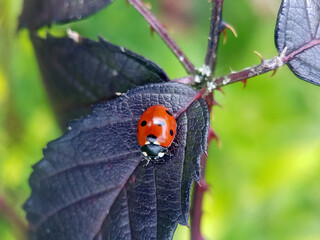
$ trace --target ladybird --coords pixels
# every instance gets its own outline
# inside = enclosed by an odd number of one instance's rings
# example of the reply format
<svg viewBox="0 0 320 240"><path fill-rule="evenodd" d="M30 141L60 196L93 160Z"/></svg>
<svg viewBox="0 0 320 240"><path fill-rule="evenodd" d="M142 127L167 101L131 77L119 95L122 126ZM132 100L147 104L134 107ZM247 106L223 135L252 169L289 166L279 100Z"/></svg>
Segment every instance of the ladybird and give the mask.
<svg viewBox="0 0 320 240"><path fill-rule="evenodd" d="M138 142L141 147L141 151L144 156L148 162L151 160L157 160L163 157L167 152L175 137L176 131L176 121L173 115L169 110L169 109L162 105L155 105L148 108L141 116L138 123L137 130L137 136Z"/></svg>

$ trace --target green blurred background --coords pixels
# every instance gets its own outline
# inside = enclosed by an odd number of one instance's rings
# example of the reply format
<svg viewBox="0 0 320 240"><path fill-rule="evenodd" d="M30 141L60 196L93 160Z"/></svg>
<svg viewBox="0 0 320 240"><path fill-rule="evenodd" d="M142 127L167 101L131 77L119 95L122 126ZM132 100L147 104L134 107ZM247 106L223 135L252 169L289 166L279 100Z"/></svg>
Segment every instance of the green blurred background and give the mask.
<svg viewBox="0 0 320 240"><path fill-rule="evenodd" d="M295 77L287 67L283 67L272 79L270 73L249 80L246 88L240 83L225 87L224 94L217 92L214 97L223 107L215 107L212 125L221 139L221 147L214 141L210 147L206 177L211 191L205 195L202 230L206 239L231 240L253 239L264 240L315 240L320 238L320 89ZM4 198L8 206L24 221L24 213L20 207L30 194L28 179L31 172L31 165L42 159L42 149L48 141L55 139L61 135L42 84L32 46L29 41L27 30L16 33L17 19L21 10L22 0L0 0L0 240L23 239L15 221L9 220L7 210L1 203ZM256 64L260 61L251 51L256 50L266 58L271 58L277 54L274 44L274 29L277 11L280 5L280 0L224 0L224 19L235 27L239 35L237 39L229 32L227 44L221 44L218 53L217 75L228 74L229 66L235 71ZM68 25L55 26L50 30L53 34L62 35L67 27L93 39L99 35L118 45L124 46L149 58L163 67L171 78L186 76L184 70L166 46L156 34L151 35L148 25L136 11L123 0L117 0L111 5L88 19ZM209 25L210 5L206 0L153 0L151 9L167 27L174 38L196 66L202 66L204 59ZM187 239L189 232L188 228L179 226L174 239Z"/></svg>

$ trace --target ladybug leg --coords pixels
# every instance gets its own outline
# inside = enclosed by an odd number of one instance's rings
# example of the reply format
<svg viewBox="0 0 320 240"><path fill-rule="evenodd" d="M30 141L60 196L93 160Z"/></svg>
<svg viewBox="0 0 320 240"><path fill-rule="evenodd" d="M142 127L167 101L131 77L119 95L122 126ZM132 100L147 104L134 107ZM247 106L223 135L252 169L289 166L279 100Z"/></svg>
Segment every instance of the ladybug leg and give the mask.
<svg viewBox="0 0 320 240"><path fill-rule="evenodd" d="M165 163L165 160L162 158L158 159L155 161L158 165L158 162L160 164Z"/></svg>
<svg viewBox="0 0 320 240"><path fill-rule="evenodd" d="M150 161L150 159L146 158L145 157L146 163L145 162L144 167L147 167Z"/></svg>
<svg viewBox="0 0 320 240"><path fill-rule="evenodd" d="M169 157L173 157L174 155L174 154L170 152L167 154Z"/></svg>
<svg viewBox="0 0 320 240"><path fill-rule="evenodd" d="M178 147L180 145L178 143L174 142L173 141L171 145L175 147Z"/></svg>
<svg viewBox="0 0 320 240"><path fill-rule="evenodd" d="M167 149L166 154L167 155L170 157L173 157L175 155L171 152L174 152L171 150L170 152L169 149Z"/></svg>
<svg viewBox="0 0 320 240"><path fill-rule="evenodd" d="M143 163L143 167L147 167L151 160L149 157L144 157L142 161L144 161L145 159L146 163L144 165Z"/></svg>

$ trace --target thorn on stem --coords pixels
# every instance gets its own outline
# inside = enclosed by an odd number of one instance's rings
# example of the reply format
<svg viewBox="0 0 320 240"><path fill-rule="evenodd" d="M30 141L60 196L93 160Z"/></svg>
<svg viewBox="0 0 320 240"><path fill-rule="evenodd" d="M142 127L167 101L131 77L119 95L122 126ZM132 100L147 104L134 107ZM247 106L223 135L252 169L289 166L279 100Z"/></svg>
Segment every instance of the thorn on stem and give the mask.
<svg viewBox="0 0 320 240"><path fill-rule="evenodd" d="M218 103L218 102L213 99L212 102L212 106L218 106L222 108L222 105Z"/></svg>
<svg viewBox="0 0 320 240"><path fill-rule="evenodd" d="M221 87L218 87L217 90L221 92L221 93L225 95L225 93Z"/></svg>
<svg viewBox="0 0 320 240"><path fill-rule="evenodd" d="M155 30L151 25L150 27L150 33L153 38Z"/></svg>
<svg viewBox="0 0 320 240"><path fill-rule="evenodd" d="M208 137L208 142L209 142L213 139L215 139L217 142L219 147L221 147L221 142L218 136L213 130L210 126Z"/></svg>
<svg viewBox="0 0 320 240"><path fill-rule="evenodd" d="M223 44L225 44L227 40L227 34L226 29L229 29L237 39L238 35L237 35L236 31L232 25L228 24L223 21L221 23L220 30L221 28L221 32L223 35Z"/></svg>
<svg viewBox="0 0 320 240"><path fill-rule="evenodd" d="M277 73L277 69L279 68L275 69L274 69L271 76L269 77L272 77Z"/></svg>
<svg viewBox="0 0 320 240"><path fill-rule="evenodd" d="M222 22L223 29L227 29L231 31L235 37L236 39L238 37L237 33L235 29L232 25L228 24L229 23Z"/></svg>
<svg viewBox="0 0 320 240"><path fill-rule="evenodd" d="M152 6L150 2L146 2L142 1L143 5L149 10L153 9L152 8Z"/></svg>
<svg viewBox="0 0 320 240"><path fill-rule="evenodd" d="M247 85L247 79L240 80L243 82L244 85L243 86L244 89Z"/></svg>
<svg viewBox="0 0 320 240"><path fill-rule="evenodd" d="M234 73L236 71L232 71L234 70L229 66L230 73Z"/></svg>
<svg viewBox="0 0 320 240"><path fill-rule="evenodd" d="M225 45L227 40L227 36L226 31L225 29L222 30L223 38L223 45Z"/></svg>
<svg viewBox="0 0 320 240"><path fill-rule="evenodd" d="M264 59L260 53L256 51L253 51L253 53L255 53L260 59L262 64L264 61Z"/></svg>
<svg viewBox="0 0 320 240"><path fill-rule="evenodd" d="M162 23L160 23L163 28L169 33L172 33L173 32L173 28L168 27L166 24Z"/></svg>
<svg viewBox="0 0 320 240"><path fill-rule="evenodd" d="M216 101L215 100L213 97L213 95L214 94L210 93L209 94L205 96L205 99L208 105L209 106L213 106L211 107L216 106L220 106L222 109L222 106Z"/></svg>

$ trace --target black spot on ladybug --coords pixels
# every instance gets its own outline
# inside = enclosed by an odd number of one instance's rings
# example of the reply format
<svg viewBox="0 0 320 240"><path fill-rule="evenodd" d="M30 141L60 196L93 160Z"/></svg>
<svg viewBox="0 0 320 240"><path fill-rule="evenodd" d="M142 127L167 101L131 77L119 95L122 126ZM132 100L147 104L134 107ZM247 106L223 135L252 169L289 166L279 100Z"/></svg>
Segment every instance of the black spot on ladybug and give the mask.
<svg viewBox="0 0 320 240"><path fill-rule="evenodd" d="M172 113L168 110L166 110L166 113L171 116L172 116Z"/></svg>
<svg viewBox="0 0 320 240"><path fill-rule="evenodd" d="M149 141L151 143L155 142L157 139L157 137L155 135L151 134L147 136L147 141Z"/></svg>
<svg viewBox="0 0 320 240"><path fill-rule="evenodd" d="M165 125L165 122L163 121L159 121L156 123L158 126L162 126L161 127Z"/></svg>
<svg viewBox="0 0 320 240"><path fill-rule="evenodd" d="M147 122L146 121L142 121L141 123L141 127L143 127L147 125Z"/></svg>
<svg viewBox="0 0 320 240"><path fill-rule="evenodd" d="M173 130L171 128L170 132L170 135L173 136Z"/></svg>

